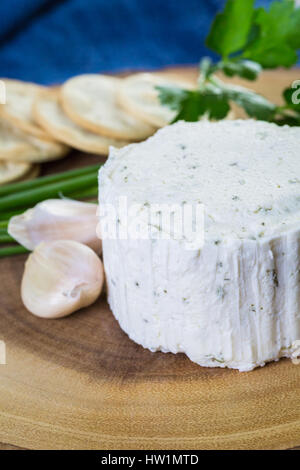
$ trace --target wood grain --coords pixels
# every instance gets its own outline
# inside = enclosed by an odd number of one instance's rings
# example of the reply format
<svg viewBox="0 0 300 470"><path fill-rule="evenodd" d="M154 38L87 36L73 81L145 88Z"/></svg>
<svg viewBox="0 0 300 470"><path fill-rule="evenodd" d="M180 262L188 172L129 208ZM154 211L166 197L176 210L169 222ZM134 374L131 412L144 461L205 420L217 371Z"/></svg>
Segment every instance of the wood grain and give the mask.
<svg viewBox="0 0 300 470"><path fill-rule="evenodd" d="M0 443L0 450L27 450L27 449L22 448L8 444L4 444Z"/></svg>
<svg viewBox="0 0 300 470"><path fill-rule="evenodd" d="M241 373L231 370L201 368L188 360L185 356L150 352L132 342L122 331L110 311L103 296L94 305L67 318L59 320L44 320L33 317L22 306L19 290L26 255L0 260L0 338L7 343L7 365L0 365L0 436L1 448L61 449L286 449L300 445L300 368L286 359L249 373ZM282 88L300 76L298 71L263 74L257 85L258 89L274 99ZM99 158L75 153L64 161L48 163L44 168L45 173L96 162ZM195 77L195 70L180 71L181 76Z"/></svg>

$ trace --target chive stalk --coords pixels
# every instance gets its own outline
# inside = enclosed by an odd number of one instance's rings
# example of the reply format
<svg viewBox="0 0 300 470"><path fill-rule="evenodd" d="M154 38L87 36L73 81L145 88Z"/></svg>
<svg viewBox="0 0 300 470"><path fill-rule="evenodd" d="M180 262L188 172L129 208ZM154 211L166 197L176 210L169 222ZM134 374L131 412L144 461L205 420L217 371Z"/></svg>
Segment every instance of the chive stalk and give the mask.
<svg viewBox="0 0 300 470"><path fill-rule="evenodd" d="M97 172L92 172L87 174L62 181L56 182L32 189L21 191L15 194L10 194L1 198L0 199L0 212L9 209L15 209L26 206L30 207L39 202L46 199L59 197L62 193L68 196L75 192L87 189L96 186L98 177Z"/></svg>
<svg viewBox="0 0 300 470"><path fill-rule="evenodd" d="M14 245L16 246L11 246L0 248L0 258L2 258L6 257L20 254L29 253L29 249L28 251L25 247L18 245Z"/></svg>
<svg viewBox="0 0 300 470"><path fill-rule="evenodd" d="M0 243L11 243L16 241L6 232L4 233L0 232Z"/></svg>
<svg viewBox="0 0 300 470"><path fill-rule="evenodd" d="M26 211L28 207L23 207L25 208L19 208L18 210L10 211L5 211L0 213L0 221L9 221L10 218L16 215L18 215Z"/></svg>
<svg viewBox="0 0 300 470"><path fill-rule="evenodd" d="M93 186L93 187L85 189L81 191L72 193L69 197L71 198L78 199L85 198L94 197L98 195L98 186Z"/></svg>
<svg viewBox="0 0 300 470"><path fill-rule="evenodd" d="M36 188L72 178L76 178L91 173L97 173L99 169L102 164L95 165L91 165L81 168L67 171L63 172L40 177L33 180L26 181L13 183L4 185L0 187L0 197L1 197L21 191L32 190Z"/></svg>
<svg viewBox="0 0 300 470"><path fill-rule="evenodd" d="M15 241L7 232L8 223L10 218L14 216L22 213L37 203L50 198L57 198L63 195L70 198L76 199L80 199L96 197L98 193L97 181L98 171L101 165L97 164L48 176L41 177L34 180L21 182L13 183L0 187L0 243L15 243ZM30 252L21 245L14 245L0 248L0 258Z"/></svg>

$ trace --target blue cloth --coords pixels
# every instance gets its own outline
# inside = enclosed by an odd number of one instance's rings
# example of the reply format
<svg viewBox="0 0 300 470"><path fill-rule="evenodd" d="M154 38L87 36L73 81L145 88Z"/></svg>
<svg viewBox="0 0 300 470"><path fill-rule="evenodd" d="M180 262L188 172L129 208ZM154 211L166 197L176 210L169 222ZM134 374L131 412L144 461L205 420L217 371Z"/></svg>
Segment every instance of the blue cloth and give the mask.
<svg viewBox="0 0 300 470"><path fill-rule="evenodd" d="M1 76L34 81L47 84L60 82L75 74L104 71L108 72L134 69L155 68L168 65L197 63L201 56L212 54L204 45L204 40L207 34L212 20L217 11L223 7L225 0L48 0L1 0L0 5L0 54ZM259 0L260 4L269 4L268 0Z"/></svg>

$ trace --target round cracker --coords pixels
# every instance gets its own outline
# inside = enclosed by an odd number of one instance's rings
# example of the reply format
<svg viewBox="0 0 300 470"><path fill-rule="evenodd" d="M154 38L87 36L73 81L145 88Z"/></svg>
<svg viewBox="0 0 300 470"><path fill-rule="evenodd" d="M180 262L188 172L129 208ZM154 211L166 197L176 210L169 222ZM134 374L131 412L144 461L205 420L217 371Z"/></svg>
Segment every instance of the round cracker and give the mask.
<svg viewBox="0 0 300 470"><path fill-rule="evenodd" d="M6 103L0 106L0 115L6 119L10 124L31 135L44 139L53 139L45 131L34 122L32 115L32 106L36 96L46 88L32 83L15 80L4 79L6 94Z"/></svg>
<svg viewBox="0 0 300 470"><path fill-rule="evenodd" d="M120 85L118 92L118 100L123 109L140 119L148 123L153 126L162 127L172 122L176 115L176 112L161 104L158 97L158 90L154 87L159 86L174 86L186 89L192 89L192 84L174 77L148 73L139 73L125 78Z"/></svg>
<svg viewBox="0 0 300 470"><path fill-rule="evenodd" d="M13 129L2 119L0 122L0 160L19 162L27 162L31 163L48 161L58 159L64 157L69 150L69 147L55 141L43 140L24 133L22 131Z"/></svg>
<svg viewBox="0 0 300 470"><path fill-rule="evenodd" d="M105 137L85 129L79 126L70 119L64 112L59 103L57 93L48 91L39 95L33 107L33 115L37 122L55 139L80 150L97 154L108 155L109 147L112 146L119 148L128 144L130 142Z"/></svg>
<svg viewBox="0 0 300 470"><path fill-rule="evenodd" d="M31 166L29 163L3 161L0 160L0 185L8 183L14 181L19 180L23 176L30 170Z"/></svg>
<svg viewBox="0 0 300 470"><path fill-rule="evenodd" d="M0 160L16 160L20 159L21 161L23 155L30 151L32 146L28 142L25 138L23 138L15 133L12 129L5 121L1 120L0 123Z"/></svg>
<svg viewBox="0 0 300 470"><path fill-rule="evenodd" d="M38 163L50 161L60 159L66 156L70 152L70 147L58 142L41 139L31 136L26 138L31 146L30 152L26 152L23 156L18 158L18 160L26 161L34 163Z"/></svg>
<svg viewBox="0 0 300 470"><path fill-rule="evenodd" d="M40 165L36 164L34 164L30 169L20 180L21 181L25 181L34 179L39 176L40 172Z"/></svg>
<svg viewBox="0 0 300 470"><path fill-rule="evenodd" d="M122 79L108 76L92 74L88 74L75 77L69 80L62 86L60 95L62 106L66 114L75 122L79 125L89 130L112 138L130 140L141 140L147 138L155 132L155 128L127 113L119 106L117 99L117 95Z"/></svg>

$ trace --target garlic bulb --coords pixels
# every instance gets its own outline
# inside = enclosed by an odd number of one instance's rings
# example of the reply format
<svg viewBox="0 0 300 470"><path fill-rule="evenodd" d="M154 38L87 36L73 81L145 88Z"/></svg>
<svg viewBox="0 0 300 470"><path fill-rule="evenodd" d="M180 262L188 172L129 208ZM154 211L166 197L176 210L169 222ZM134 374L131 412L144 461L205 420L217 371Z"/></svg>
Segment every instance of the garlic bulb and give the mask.
<svg viewBox="0 0 300 470"><path fill-rule="evenodd" d="M58 318L66 316L79 309L92 304L99 296L103 287L104 274L102 262L95 252L83 244L69 240L61 240L49 242L42 242L30 255L25 265L21 288L21 297L26 308L34 315L45 318Z"/></svg>
<svg viewBox="0 0 300 470"><path fill-rule="evenodd" d="M97 205L69 199L50 199L39 203L33 208L28 210L22 214L12 217L9 222L8 228L8 232L15 240L28 249L32 250L40 243L45 241L60 240L74 240L82 243L88 246L98 253L101 253L101 242L96 233L96 229L98 221L96 215Z"/></svg>

